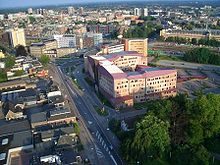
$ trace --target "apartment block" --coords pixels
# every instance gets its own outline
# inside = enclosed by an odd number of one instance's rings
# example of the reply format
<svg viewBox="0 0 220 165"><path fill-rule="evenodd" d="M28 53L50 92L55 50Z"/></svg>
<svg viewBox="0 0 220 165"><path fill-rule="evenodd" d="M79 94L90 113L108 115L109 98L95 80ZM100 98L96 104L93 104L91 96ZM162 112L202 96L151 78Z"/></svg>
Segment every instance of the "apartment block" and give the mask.
<svg viewBox="0 0 220 165"><path fill-rule="evenodd" d="M110 102L113 106L117 108L128 107L133 106L134 103L143 102L154 99L164 98L176 95L176 91L177 71L173 69L165 69L148 67L145 62L146 58L144 55L134 51L125 51L102 56L96 55L90 56L86 58L85 67L87 72L96 85L100 93L102 93Z"/></svg>
<svg viewBox="0 0 220 165"><path fill-rule="evenodd" d="M102 48L102 54L109 54L119 52L124 51L124 44L113 44L109 45L103 45Z"/></svg>
<svg viewBox="0 0 220 165"><path fill-rule="evenodd" d="M76 46L76 39L75 35L69 34L65 34L67 35L54 35L54 38L57 42L58 48L75 48Z"/></svg>
<svg viewBox="0 0 220 165"><path fill-rule="evenodd" d="M148 44L148 40L147 38L145 39L123 39L122 42L125 46L124 50L127 51L137 51L139 53L145 55L143 56L147 56Z"/></svg>
<svg viewBox="0 0 220 165"><path fill-rule="evenodd" d="M30 48L30 54L34 56L39 57L44 54L48 54L46 53L53 54L50 52L53 52L56 48L57 50L57 41L55 40L46 40L46 41L38 43L33 43L31 44L29 50Z"/></svg>
<svg viewBox="0 0 220 165"><path fill-rule="evenodd" d="M15 29L10 29L5 31L5 33L3 33L2 40L3 43L6 44L11 47L16 47L17 45L21 45L26 46L26 42L24 30L23 28L13 28Z"/></svg>

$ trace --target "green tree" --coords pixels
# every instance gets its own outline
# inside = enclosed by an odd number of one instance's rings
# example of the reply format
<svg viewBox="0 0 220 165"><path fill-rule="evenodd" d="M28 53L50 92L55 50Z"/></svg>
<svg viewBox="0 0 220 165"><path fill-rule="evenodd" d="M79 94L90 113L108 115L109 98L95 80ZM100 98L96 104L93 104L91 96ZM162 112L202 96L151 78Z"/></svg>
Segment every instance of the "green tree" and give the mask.
<svg viewBox="0 0 220 165"><path fill-rule="evenodd" d="M8 69L12 68L15 64L15 57L11 55L7 55L9 56L6 56L5 61L5 65L6 69Z"/></svg>
<svg viewBox="0 0 220 165"><path fill-rule="evenodd" d="M27 52L24 46L23 45L20 45L16 46L16 57L21 56L27 56Z"/></svg>
<svg viewBox="0 0 220 165"><path fill-rule="evenodd" d="M6 72L2 69L0 69L0 83L3 82L7 81L7 76Z"/></svg>
<svg viewBox="0 0 220 165"><path fill-rule="evenodd" d="M220 65L220 56L216 54L211 52L208 48L195 48L189 51L184 54L184 60L191 62L201 63L206 64L211 64Z"/></svg>
<svg viewBox="0 0 220 165"><path fill-rule="evenodd" d="M50 61L50 57L46 55L42 55L39 59L39 60L42 64L42 65L46 66Z"/></svg>
<svg viewBox="0 0 220 165"><path fill-rule="evenodd" d="M163 121L155 116L151 115L147 115L142 121L136 124L136 128L135 130L134 137L124 142L125 158L131 162L136 161L144 162L152 156L161 157L164 153L169 147L170 143L169 130L168 132L169 127L169 123Z"/></svg>
<svg viewBox="0 0 220 165"><path fill-rule="evenodd" d="M25 73L24 70L17 70L16 72L15 70L14 76L21 76Z"/></svg>
<svg viewBox="0 0 220 165"><path fill-rule="evenodd" d="M33 24L36 20L36 18L32 16L29 16L30 24Z"/></svg>
<svg viewBox="0 0 220 165"><path fill-rule="evenodd" d="M191 109L189 109L189 114L190 118L189 123L188 140L189 144L200 144L207 138L209 138L219 132L220 128L220 114L219 109L220 111L220 95L209 94L207 95L198 96L193 102Z"/></svg>

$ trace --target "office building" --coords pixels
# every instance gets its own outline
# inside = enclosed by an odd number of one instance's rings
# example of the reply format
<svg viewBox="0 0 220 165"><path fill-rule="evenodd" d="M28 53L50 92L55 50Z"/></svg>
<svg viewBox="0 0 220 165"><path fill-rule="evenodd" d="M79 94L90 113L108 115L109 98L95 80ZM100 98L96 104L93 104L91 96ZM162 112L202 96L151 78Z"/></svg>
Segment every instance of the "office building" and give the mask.
<svg viewBox="0 0 220 165"><path fill-rule="evenodd" d="M128 51L136 51L141 54L143 54L146 58L147 56L148 44L148 40L147 38L145 39L123 39L122 42L125 46L125 49L123 50Z"/></svg>
<svg viewBox="0 0 220 165"><path fill-rule="evenodd" d="M76 46L76 39L75 35L71 34L68 34L64 35L54 35L54 38L57 42L58 48L75 48Z"/></svg>
<svg viewBox="0 0 220 165"><path fill-rule="evenodd" d="M144 8L143 11L143 16L146 16L144 17L148 16L148 8Z"/></svg>
<svg viewBox="0 0 220 165"><path fill-rule="evenodd" d="M109 45L103 45L102 48L102 54L108 54L115 53L119 52L124 51L124 44L111 44Z"/></svg>
<svg viewBox="0 0 220 165"><path fill-rule="evenodd" d="M26 42L24 30L23 28L13 28L15 29L6 30L2 37L3 43L4 43L11 47L16 47L17 45L21 45L26 46Z"/></svg>
<svg viewBox="0 0 220 165"><path fill-rule="evenodd" d="M139 8L135 8L134 11L134 15L137 16L141 16L141 9Z"/></svg>
<svg viewBox="0 0 220 165"><path fill-rule="evenodd" d="M28 14L33 14L33 9L32 8L28 8Z"/></svg>
<svg viewBox="0 0 220 165"><path fill-rule="evenodd" d="M48 50L56 50L57 48L57 41L55 40L46 40L46 41L38 43L33 43L31 44L29 50L30 48L30 54L37 57L41 57L40 56L49 52L50 55L51 53L52 52Z"/></svg>
<svg viewBox="0 0 220 165"><path fill-rule="evenodd" d="M170 97L176 95L176 91L177 71L173 69L166 69L154 68L146 66L145 61L145 56L134 51L125 51L123 52L115 53L102 56L95 55L85 58L85 69L93 81L96 85L99 92L103 94L110 102L115 108L120 108L131 107L135 103L144 102L148 100Z"/></svg>
<svg viewBox="0 0 220 165"><path fill-rule="evenodd" d="M80 15L83 15L84 13L84 8L82 7L80 7L79 12Z"/></svg>
<svg viewBox="0 0 220 165"><path fill-rule="evenodd" d="M73 15L75 12L75 11L74 7L70 6L69 8L68 6L68 13L69 15Z"/></svg>

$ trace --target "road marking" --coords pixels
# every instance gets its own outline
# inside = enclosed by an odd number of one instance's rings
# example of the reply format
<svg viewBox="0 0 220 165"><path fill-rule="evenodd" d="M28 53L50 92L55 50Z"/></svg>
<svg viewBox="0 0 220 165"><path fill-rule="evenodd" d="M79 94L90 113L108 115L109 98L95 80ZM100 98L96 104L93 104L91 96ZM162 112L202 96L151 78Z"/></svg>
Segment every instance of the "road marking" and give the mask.
<svg viewBox="0 0 220 165"><path fill-rule="evenodd" d="M117 165L117 163L112 155L110 155L110 156L113 161L115 165Z"/></svg>

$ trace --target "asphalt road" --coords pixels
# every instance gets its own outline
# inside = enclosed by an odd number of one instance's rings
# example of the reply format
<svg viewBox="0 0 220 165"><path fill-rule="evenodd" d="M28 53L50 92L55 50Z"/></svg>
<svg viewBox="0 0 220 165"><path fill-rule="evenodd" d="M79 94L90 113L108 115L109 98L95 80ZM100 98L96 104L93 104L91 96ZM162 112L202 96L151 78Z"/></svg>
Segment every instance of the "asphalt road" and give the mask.
<svg viewBox="0 0 220 165"><path fill-rule="evenodd" d="M92 165L97 165L102 164L104 163L108 165L109 164L104 162L106 162L110 161L109 160L105 158L103 154L100 152L96 152L98 151L100 146L98 142L94 139L88 128L87 123L83 121L85 120L81 120L78 122L80 129L80 136L79 134L82 143L84 147L84 151L87 157L91 162ZM57 67L53 66L52 67L50 70L52 73L52 75L57 83L59 83L61 89L63 94L67 95L68 101L69 99L69 104L70 108L76 116L80 118L81 115L80 114L77 108L77 106L81 103L79 102L74 102L73 98L72 98L74 94L73 94L69 91L68 87L63 79L63 75Z"/></svg>
<svg viewBox="0 0 220 165"><path fill-rule="evenodd" d="M72 82L68 77L67 78L59 67L58 69L58 73L60 77L63 81L63 83L67 88L69 92L73 102L74 102L76 106L76 110L78 114L76 114L79 119L84 123L92 135L92 138L90 137L92 139L93 139L94 146L90 149L95 150L98 156L99 157L103 156L106 160L105 164L112 164L117 165L124 164L123 161L115 150L114 147L109 140L103 127L101 126L99 121L93 113L91 113L91 109L95 108L88 102L86 97L84 93L82 95L79 90Z"/></svg>

